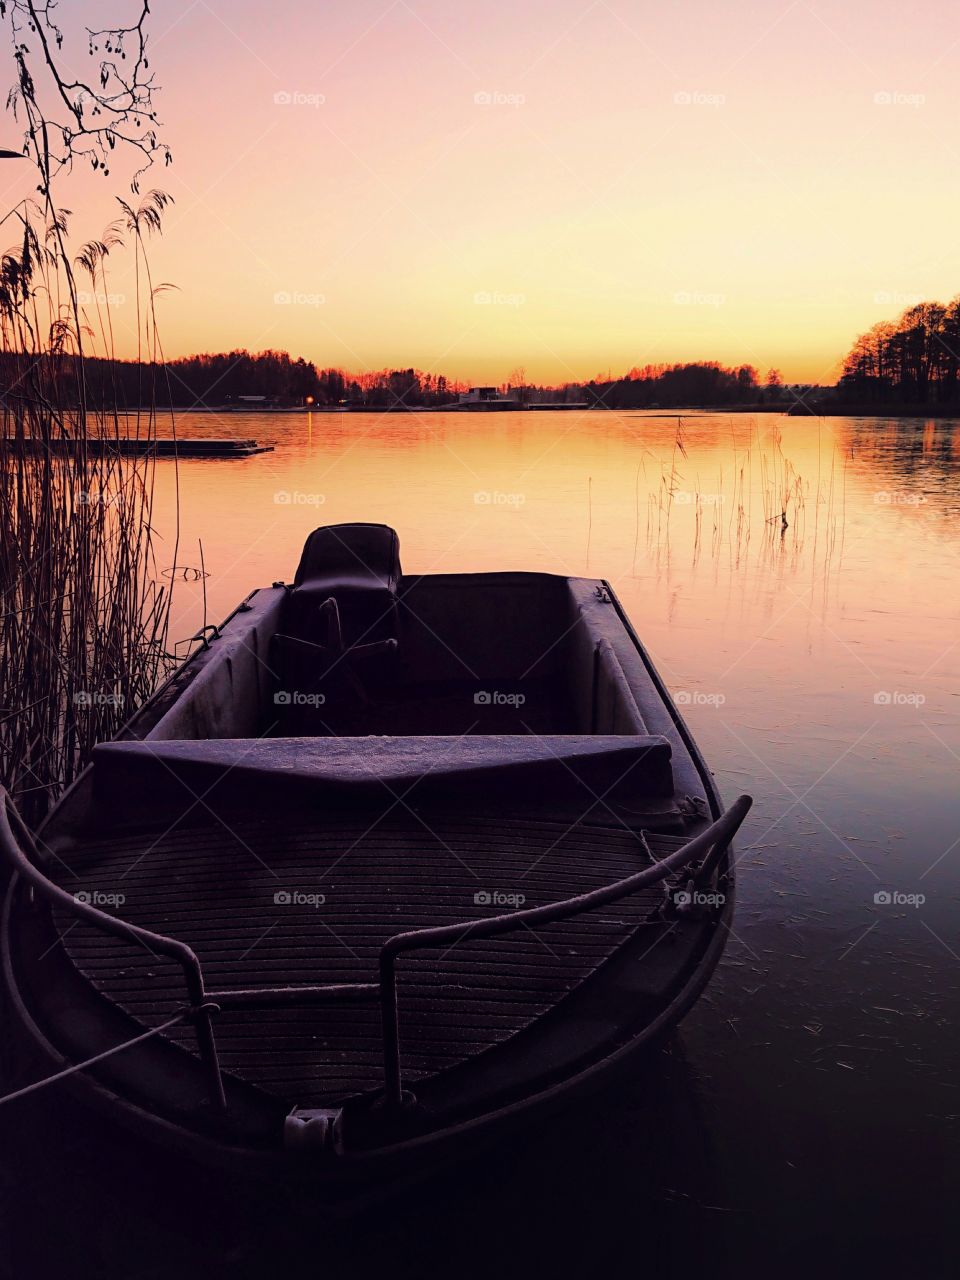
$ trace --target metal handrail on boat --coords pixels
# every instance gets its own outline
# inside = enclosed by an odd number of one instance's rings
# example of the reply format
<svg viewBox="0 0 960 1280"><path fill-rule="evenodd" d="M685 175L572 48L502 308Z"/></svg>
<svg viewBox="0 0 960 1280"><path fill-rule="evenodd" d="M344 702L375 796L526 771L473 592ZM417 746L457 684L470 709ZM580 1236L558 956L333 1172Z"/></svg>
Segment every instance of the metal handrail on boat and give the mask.
<svg viewBox="0 0 960 1280"><path fill-rule="evenodd" d="M49 880L24 850L24 844L36 858L36 844L5 790L0 786L0 850L18 874L41 896L107 933L136 942L181 964L189 998L188 1012L195 1025L198 1047L214 1105L225 1111L226 1099L211 1015L224 1009L254 1008L299 1003L318 1004L352 999L380 1001L384 1063L384 1091L386 1107L393 1109L403 1106L396 968L398 957L405 952L459 942L465 937L486 938L538 924L552 923L615 902L680 870L708 851L699 875L711 874L753 803L750 797L742 794L714 824L674 853L633 875L599 889L539 907L527 908L482 919L395 934L383 944L379 956L379 982L207 991L199 958L187 944L112 916L73 895Z"/></svg>
<svg viewBox="0 0 960 1280"><path fill-rule="evenodd" d="M396 961L402 953L419 949L454 944L466 938L486 938L510 932L519 928L559 921L617 901L640 889L659 882L709 851L708 863L712 872L752 805L752 798L742 794L717 821L674 853L635 874L596 890L542 906L523 909L478 920L425 928L395 935L384 944L380 952L379 965L385 1072L385 1100L388 1107L401 1107L403 1099L402 1079L400 1059Z"/></svg>
<svg viewBox="0 0 960 1280"><path fill-rule="evenodd" d="M334 984L294 987L238 989L218 991L206 989L201 963L195 952L183 942L130 923L107 913L63 889L48 878L28 855L24 846L36 857L36 843L5 789L0 785L0 850L14 869L40 896L104 932L140 944L181 964L188 996L188 1014L194 1024L201 1061L206 1072L212 1102L220 1111L227 1108L221 1069L212 1026L212 1015L226 1008L268 1007L287 1003L325 1003L347 999L380 1000L380 988L378 983Z"/></svg>
<svg viewBox="0 0 960 1280"><path fill-rule="evenodd" d="M24 843L36 857L37 849L33 837L4 788L0 787L0 848L17 873L43 898L107 933L136 942L159 954L167 956L181 965L187 990L191 1016L194 1023L200 1055L208 1074L208 1082L214 1103L222 1109L226 1104L222 1079L210 1021L212 1010L207 1003L202 971L198 957L187 944L132 924L109 914L63 889L47 878L25 851Z"/></svg>

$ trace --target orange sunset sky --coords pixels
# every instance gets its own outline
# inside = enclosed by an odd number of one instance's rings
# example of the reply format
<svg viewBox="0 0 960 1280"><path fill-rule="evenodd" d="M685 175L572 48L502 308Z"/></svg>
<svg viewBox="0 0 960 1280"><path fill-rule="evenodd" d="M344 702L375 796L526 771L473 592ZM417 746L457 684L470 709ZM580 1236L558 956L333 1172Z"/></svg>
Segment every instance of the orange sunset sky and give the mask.
<svg viewBox="0 0 960 1280"><path fill-rule="evenodd" d="M519 365L531 381L561 382L650 362L703 359L780 368L788 381L831 381L855 334L921 298L948 299L960 290L960 251L955 234L960 165L957 59L960 48L960 9L944 0L720 0L687 0L669 5L611 0L355 0L314 5L283 0L156 0L151 17L151 65L161 89L156 102L175 164L146 178L175 196L163 237L151 249L155 278L179 286L159 301L165 353L273 347L355 371L408 364L473 381L502 381ZM58 202L74 211L72 231L78 245L116 215L111 195L126 193L131 160L104 179L80 172L61 181ZM111 268L121 351L133 351L131 276L120 260ZM32 184L20 163L3 174L7 204ZM89 25L131 8L115 0L81 6ZM2 145L19 147L20 128L8 113ZM90 74L84 40L71 53Z"/></svg>

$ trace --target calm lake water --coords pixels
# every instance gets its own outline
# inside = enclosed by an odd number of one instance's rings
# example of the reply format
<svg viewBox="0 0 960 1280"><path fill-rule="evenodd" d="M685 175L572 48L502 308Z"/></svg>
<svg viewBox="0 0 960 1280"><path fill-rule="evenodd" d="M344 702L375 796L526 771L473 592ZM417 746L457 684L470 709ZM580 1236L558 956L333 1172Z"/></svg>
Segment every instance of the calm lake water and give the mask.
<svg viewBox="0 0 960 1280"><path fill-rule="evenodd" d="M535 1268L547 1274L755 1275L768 1265L781 1275L812 1269L829 1277L870 1262L874 1275L944 1276L957 1274L956 1204L960 1113L956 1020L960 979L960 423L885 419L793 419L772 415L549 413L489 415L181 415L180 435L253 436L276 451L235 462L190 460L179 464L180 563L207 568L205 581L177 583L176 636L222 618L253 587L292 578L305 536L317 524L363 519L396 527L405 572L529 569L609 579L684 712L727 798L748 790L757 801L740 840L740 889L733 936L707 993L636 1087L557 1121L464 1172L311 1237L308 1228L272 1228L246 1209L220 1231L194 1196L182 1214L147 1211L159 1173L141 1167L125 1175L129 1196L85 1244L98 1275L256 1274L261 1258L279 1254L286 1274L468 1276ZM173 468L158 464L160 528L172 541ZM123 1223L144 1239L131 1251Z"/></svg>

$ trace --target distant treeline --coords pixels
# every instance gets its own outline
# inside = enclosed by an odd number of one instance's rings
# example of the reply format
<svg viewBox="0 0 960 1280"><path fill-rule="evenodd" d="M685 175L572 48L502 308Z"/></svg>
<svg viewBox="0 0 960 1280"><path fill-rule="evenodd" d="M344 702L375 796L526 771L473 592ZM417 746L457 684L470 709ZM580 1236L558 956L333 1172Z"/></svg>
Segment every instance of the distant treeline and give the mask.
<svg viewBox="0 0 960 1280"><path fill-rule="evenodd" d="M959 296L946 305L936 302L921 302L906 309L897 322L880 322L857 339L846 358L838 389L839 401L905 405L933 405L954 404L960 399L960 300Z"/></svg>
<svg viewBox="0 0 960 1280"><path fill-rule="evenodd" d="M93 402L128 407L151 404L160 407L215 407L236 402L243 397L261 397L279 405L304 405L310 397L318 405L343 403L386 407L398 404L414 406L440 405L454 401L466 384L450 382L443 376L413 370L390 370L354 375L333 368L319 369L315 364L281 351L252 352L237 350L223 353L194 355L170 360L163 365L88 357L84 362L86 393ZM0 353L0 396L16 395L18 381L22 377L23 357L12 353ZM64 356L58 361L59 377L63 384L64 402L69 402L78 381L74 357Z"/></svg>
<svg viewBox="0 0 960 1280"><path fill-rule="evenodd" d="M749 365L727 368L716 362L650 365L631 370L625 377L615 380L594 380L582 386L583 398L592 404L613 409L688 407L695 406L712 407L773 404L792 399L778 370L770 370L762 384L755 368Z"/></svg>
<svg viewBox="0 0 960 1280"><path fill-rule="evenodd" d="M342 404L381 409L439 407L456 401L469 384L412 368L353 374L337 368L322 368L286 352L237 350L225 353L196 355L172 360L162 366L91 358L85 360L87 396L98 404L187 408L228 406L246 397L260 397L277 405ZM724 406L775 403L790 398L777 370L771 370L762 384L752 365L729 368L712 362L637 367L619 379L597 377L585 383L569 382L556 387L529 385L522 369L516 369L499 389L526 404L584 402L599 408L623 409L653 407ZM23 358L0 352L0 396L15 395ZM78 383L72 358L64 355L59 363L65 403L70 401L71 388Z"/></svg>

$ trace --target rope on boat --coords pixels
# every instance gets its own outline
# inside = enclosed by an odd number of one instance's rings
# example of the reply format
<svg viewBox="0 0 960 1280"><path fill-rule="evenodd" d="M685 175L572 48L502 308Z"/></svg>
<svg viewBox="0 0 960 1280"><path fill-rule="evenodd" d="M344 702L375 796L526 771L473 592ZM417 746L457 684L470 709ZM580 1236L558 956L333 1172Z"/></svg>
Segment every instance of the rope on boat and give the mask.
<svg viewBox="0 0 960 1280"><path fill-rule="evenodd" d="M164 1032L189 1016L192 1010L185 1009L162 1024L147 1031L128 1041L124 1042L97 1055L11 1093L0 1096L0 1106L30 1094L88 1068L121 1052Z"/></svg>

